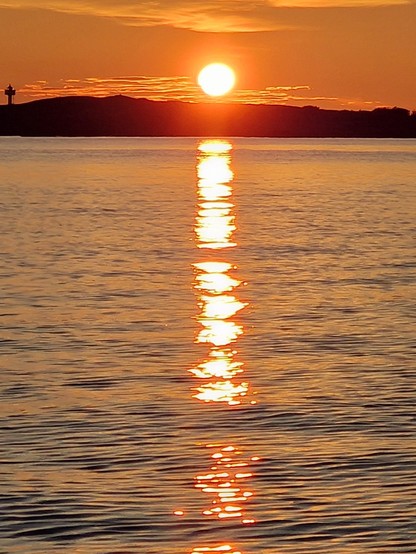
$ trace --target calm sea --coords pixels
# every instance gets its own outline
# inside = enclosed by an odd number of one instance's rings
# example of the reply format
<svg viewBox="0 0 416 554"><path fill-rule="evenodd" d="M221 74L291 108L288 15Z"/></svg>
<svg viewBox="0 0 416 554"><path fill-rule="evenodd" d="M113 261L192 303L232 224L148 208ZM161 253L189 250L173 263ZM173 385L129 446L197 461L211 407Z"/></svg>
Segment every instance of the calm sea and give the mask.
<svg viewBox="0 0 416 554"><path fill-rule="evenodd" d="M0 390L0 554L389 554L416 552L415 331L416 140L111 139L42 139L0 138L0 197L1 383Z"/></svg>

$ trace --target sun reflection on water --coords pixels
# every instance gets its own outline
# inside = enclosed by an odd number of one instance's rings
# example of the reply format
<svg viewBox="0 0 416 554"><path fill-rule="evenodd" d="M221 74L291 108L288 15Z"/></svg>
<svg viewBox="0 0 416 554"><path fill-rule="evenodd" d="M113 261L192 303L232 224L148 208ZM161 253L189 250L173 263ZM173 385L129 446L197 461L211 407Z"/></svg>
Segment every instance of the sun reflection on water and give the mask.
<svg viewBox="0 0 416 554"><path fill-rule="evenodd" d="M195 337L195 343L208 348L206 356L189 371L199 382L193 389L193 397L202 402L222 405L233 408L244 403L255 404L252 398L248 381L243 378L244 364L239 355L236 342L244 333L244 327L238 316L248 304L239 298L240 287L245 284L238 277L238 268L226 258L231 249L237 246L234 235L237 228L234 211L232 183L234 176L231 166L232 143L222 140L200 142L197 168L198 184L198 202L195 219L195 241L202 258L193 264L194 274L193 286L197 299L198 312L196 318L198 326ZM208 470L195 476L195 488L208 495L210 501L202 515L224 523L228 521L248 525L255 522L246 512L246 505L254 493L250 486L252 474L250 467L259 457L247 458L242 449L231 444L208 444L210 465ZM191 554L200 554L208 552L243 554L234 546L227 543L194 547Z"/></svg>
<svg viewBox="0 0 416 554"><path fill-rule="evenodd" d="M221 546L213 547L197 547L193 549L191 554L202 554L208 552L218 553L237 554L243 554L238 550L234 550L233 546L227 545L219 545Z"/></svg>
<svg viewBox="0 0 416 554"><path fill-rule="evenodd" d="M216 257L193 263L195 273L194 286L198 299L198 307L200 311L196 318L199 324L199 329L196 336L196 343L209 345L208 357L189 371L197 378L205 381L195 388L194 397L205 402L222 402L232 406L241 404L242 400L247 397L249 387L247 382L237 379L243 371L243 362L236 359L237 353L234 344L244 332L243 326L231 318L246 307L246 303L237 298L236 291L243 283L234 275L230 274L238 269L227 260ZM233 238L236 227L232 194L232 182L234 174L231 168L231 143L223 140L206 140L198 146L199 154L197 167L198 183L198 204L195 224L196 246L213 251L219 256L219 251L237 246Z"/></svg>
<svg viewBox="0 0 416 554"><path fill-rule="evenodd" d="M228 199L232 194L232 188L230 184L234 176L233 172L230 167L230 156L231 144L224 141L205 141L199 146L200 156L197 167L198 183L198 195L199 201L195 231L197 238L197 247L202 248L207 248L212 250L233 247L237 245L231 241L232 234L236 230L235 217L232 212L234 205Z"/></svg>
<svg viewBox="0 0 416 554"><path fill-rule="evenodd" d="M214 450L211 455L212 465L208 473L197 475L195 479L196 482L195 487L201 490L212 497L211 504L209 508L202 513L206 516L212 516L221 519L238 519L247 524L254 522L243 514L245 509L244 504L254 494L251 490L247 481L253 475L249 469L249 462L243 458L242 453L235 446L207 445L207 448Z"/></svg>

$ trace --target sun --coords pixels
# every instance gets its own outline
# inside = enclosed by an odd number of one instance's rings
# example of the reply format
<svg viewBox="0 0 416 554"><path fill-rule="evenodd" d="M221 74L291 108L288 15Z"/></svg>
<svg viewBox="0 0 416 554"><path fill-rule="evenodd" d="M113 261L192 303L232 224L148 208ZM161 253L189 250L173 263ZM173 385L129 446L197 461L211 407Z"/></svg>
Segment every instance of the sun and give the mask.
<svg viewBox="0 0 416 554"><path fill-rule="evenodd" d="M231 91L235 83L235 73L230 67L222 63L211 63L203 68L198 75L198 84L207 95L212 96L221 96Z"/></svg>

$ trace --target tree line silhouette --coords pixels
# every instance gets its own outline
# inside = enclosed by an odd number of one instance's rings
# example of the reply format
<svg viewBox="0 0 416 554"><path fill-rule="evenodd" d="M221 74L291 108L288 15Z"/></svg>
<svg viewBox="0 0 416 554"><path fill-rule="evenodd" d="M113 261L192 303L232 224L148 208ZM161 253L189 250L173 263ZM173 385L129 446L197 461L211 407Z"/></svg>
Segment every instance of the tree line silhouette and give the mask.
<svg viewBox="0 0 416 554"><path fill-rule="evenodd" d="M276 137L321 137L416 138L416 114L402 108L377 108L371 111L327 110L312 106L299 107L276 105L209 103L194 104L176 101L153 101L145 99L136 99L120 95L105 98L85 97L62 97L0 107L0 135L6 136L209 136Z"/></svg>

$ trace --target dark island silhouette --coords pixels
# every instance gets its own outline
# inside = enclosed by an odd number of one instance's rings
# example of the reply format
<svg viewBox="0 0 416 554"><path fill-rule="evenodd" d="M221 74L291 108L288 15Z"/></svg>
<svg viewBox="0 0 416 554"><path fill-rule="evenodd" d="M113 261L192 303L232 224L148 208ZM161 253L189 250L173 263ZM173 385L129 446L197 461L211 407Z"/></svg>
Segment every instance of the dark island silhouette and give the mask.
<svg viewBox="0 0 416 554"><path fill-rule="evenodd" d="M11 136L184 136L287 137L403 138L416 138L416 114L402 108L377 108L371 111L327 110L312 106L298 107L289 106L221 103L203 103L195 104L177 101L153 101L146 99L136 99L119 95L105 98L87 97L64 97L0 106L0 136Z"/></svg>

